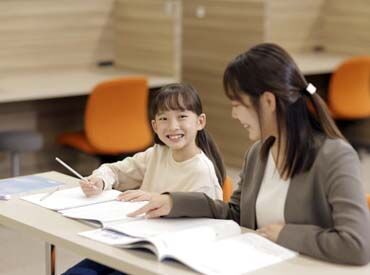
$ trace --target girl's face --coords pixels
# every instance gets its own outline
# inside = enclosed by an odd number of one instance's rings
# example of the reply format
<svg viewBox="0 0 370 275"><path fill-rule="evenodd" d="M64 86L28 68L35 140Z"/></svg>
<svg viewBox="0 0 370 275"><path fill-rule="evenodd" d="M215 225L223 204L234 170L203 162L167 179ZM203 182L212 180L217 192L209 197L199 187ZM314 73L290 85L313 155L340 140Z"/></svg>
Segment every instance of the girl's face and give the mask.
<svg viewBox="0 0 370 275"><path fill-rule="evenodd" d="M205 127L206 119L205 114L198 115L191 111L185 110L186 111L176 110L170 110L158 113L152 121L152 125L155 132L161 141L173 150L173 156L176 161L182 161L190 158L199 153L199 149L196 144L196 138L197 132Z"/></svg>
<svg viewBox="0 0 370 275"><path fill-rule="evenodd" d="M234 100L231 101L232 109L232 117L238 120L244 128L248 130L250 140L255 141L261 139L261 128L256 110L253 105L251 101L249 96L243 95L241 96L244 103Z"/></svg>

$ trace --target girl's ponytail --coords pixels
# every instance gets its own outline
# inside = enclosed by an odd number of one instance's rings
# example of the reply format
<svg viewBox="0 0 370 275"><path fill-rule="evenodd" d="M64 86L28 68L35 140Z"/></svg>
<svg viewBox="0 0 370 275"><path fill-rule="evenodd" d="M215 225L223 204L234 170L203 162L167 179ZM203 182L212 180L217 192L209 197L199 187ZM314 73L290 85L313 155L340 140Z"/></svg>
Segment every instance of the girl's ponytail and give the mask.
<svg viewBox="0 0 370 275"><path fill-rule="evenodd" d="M222 186L225 179L225 169L224 165L223 160L216 144L211 136L206 130L207 129L203 129L199 131L198 132L196 140L197 145L206 155L212 162L213 163L216 174L217 177L221 187Z"/></svg>

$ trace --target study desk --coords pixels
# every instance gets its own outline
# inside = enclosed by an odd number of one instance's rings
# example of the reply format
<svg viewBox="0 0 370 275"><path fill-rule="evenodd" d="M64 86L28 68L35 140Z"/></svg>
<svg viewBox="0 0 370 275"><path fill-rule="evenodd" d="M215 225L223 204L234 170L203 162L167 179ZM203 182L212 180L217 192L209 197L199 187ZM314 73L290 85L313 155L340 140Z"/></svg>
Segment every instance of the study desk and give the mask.
<svg viewBox="0 0 370 275"><path fill-rule="evenodd" d="M105 80L133 75L145 75L148 79L148 84L149 88L157 88L176 81L175 78L152 75L141 73L137 73L114 69L115 68L98 68L96 69L73 69L67 70L59 69L44 71L21 71L16 73L2 74L0 77L0 103L23 101L44 99L85 95L89 94L95 85Z"/></svg>
<svg viewBox="0 0 370 275"><path fill-rule="evenodd" d="M306 53L300 53L292 54L293 58L304 75L316 75L329 74L333 72L340 64L352 56L344 54L339 54L323 52L308 52Z"/></svg>
<svg viewBox="0 0 370 275"><path fill-rule="evenodd" d="M193 271L181 264L173 262L162 263L157 261L152 253L115 248L77 235L78 232L89 230L89 226L74 220L64 217L58 213L29 203L18 198L14 198L9 201L0 201L0 224L12 229L31 235L44 241L69 250L84 257L87 257L131 274L177 274L181 275L194 274ZM261 275L274 274L294 275L298 274L303 275L321 274L330 275L366 275L370 274L370 264L362 267L338 265L327 263L303 256L299 256L290 260L248 273ZM55 172L46 172L48 173L38 174L66 183L66 187L71 187L76 184L77 179Z"/></svg>

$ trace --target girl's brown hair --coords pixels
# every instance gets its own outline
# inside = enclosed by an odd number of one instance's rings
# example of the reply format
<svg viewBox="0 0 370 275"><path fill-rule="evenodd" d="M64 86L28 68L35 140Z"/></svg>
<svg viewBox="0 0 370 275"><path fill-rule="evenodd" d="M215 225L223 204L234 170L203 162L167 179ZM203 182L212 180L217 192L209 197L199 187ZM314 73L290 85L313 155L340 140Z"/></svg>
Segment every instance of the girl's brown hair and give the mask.
<svg viewBox="0 0 370 275"><path fill-rule="evenodd" d="M223 83L225 92L229 99L238 101L244 104L240 94L244 94L249 96L260 118L259 103L259 98L264 92L268 91L274 94L276 99L276 111L278 130L278 138L284 129L286 136L285 143L285 150L283 160L283 175L287 175L291 177L301 172L306 171L312 166L318 150L314 137L315 133L319 133L330 138L339 138L344 139L330 115L325 103L317 93L311 95L306 89L308 84L304 77L291 57L284 49L275 44L265 43L256 46L241 54L229 63L224 73ZM262 158L266 159L269 146L267 146L261 150ZM313 107L312 113L308 107L309 103ZM278 147L280 150L280 143Z"/></svg>
<svg viewBox="0 0 370 275"><path fill-rule="evenodd" d="M174 83L176 84L170 84L163 87L158 91L156 93L151 101L149 111L150 119L155 121L155 116L160 112L172 110L191 111L200 116L203 112L203 110L200 98L195 88L188 84ZM208 133L204 127L202 130L198 131L196 138L196 144L207 156L212 162L220 185L222 186L225 178L225 170L222 158L216 145L212 138ZM156 134L154 140L158 144L165 145Z"/></svg>

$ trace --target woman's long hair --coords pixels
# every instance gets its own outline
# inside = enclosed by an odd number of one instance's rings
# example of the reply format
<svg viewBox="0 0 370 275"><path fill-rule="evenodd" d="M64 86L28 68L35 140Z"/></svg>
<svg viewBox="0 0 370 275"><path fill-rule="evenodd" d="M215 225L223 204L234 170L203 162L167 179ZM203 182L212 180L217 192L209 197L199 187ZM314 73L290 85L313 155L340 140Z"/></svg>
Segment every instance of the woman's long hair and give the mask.
<svg viewBox="0 0 370 275"><path fill-rule="evenodd" d="M330 138L339 138L344 139L332 118L325 103L317 93L311 94L306 90L308 83L289 54L276 44L264 43L256 46L241 54L229 63L224 73L223 83L225 92L229 99L238 101L243 104L242 94L249 95L260 119L259 98L266 91L273 93L276 99L276 111L279 143L280 143L283 130L285 134L285 150L283 158L283 175L293 176L310 168L314 162L318 149L314 139L315 133L320 133ZM262 157L266 160L269 146L265 146L261 151ZM278 145L278 156L280 153L280 144Z"/></svg>
<svg viewBox="0 0 370 275"><path fill-rule="evenodd" d="M201 101L197 92L191 85L176 83L174 84L170 84L165 86L157 92L151 102L149 110L150 119L155 121L155 116L160 112L172 110L179 110L183 111L187 110L193 112L198 116L202 114L203 112ZM208 133L204 127L203 129L198 131L196 138L196 144L206 155L212 162L220 185L222 186L225 178L225 170L222 158L216 145L212 138ZM154 138L155 143L165 145L156 134Z"/></svg>

